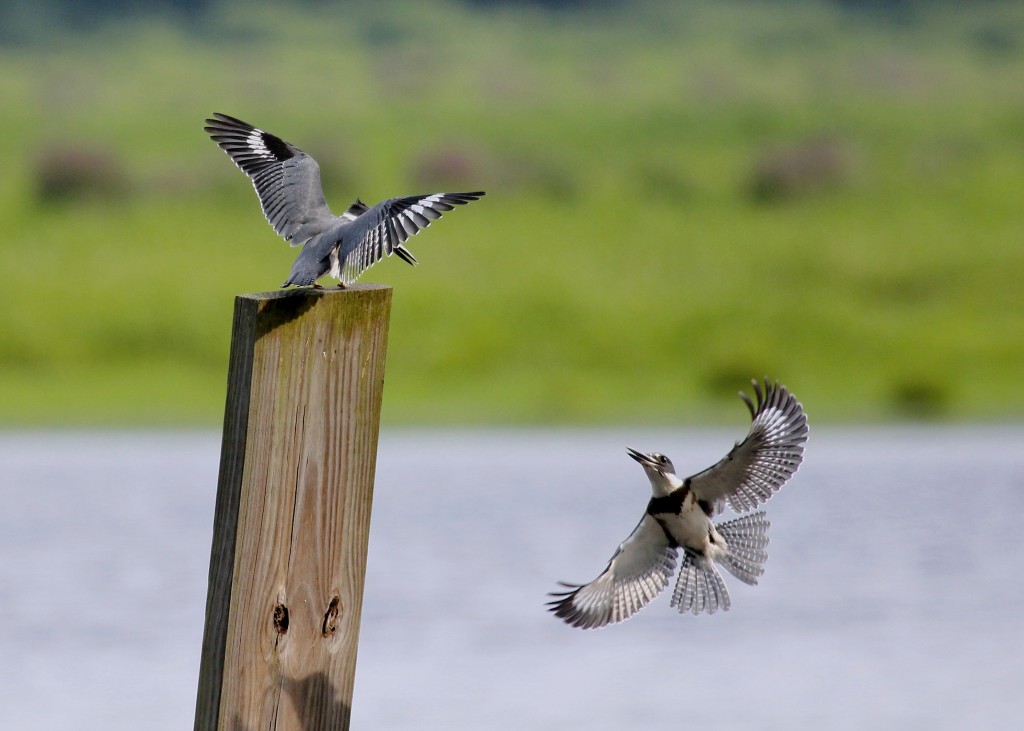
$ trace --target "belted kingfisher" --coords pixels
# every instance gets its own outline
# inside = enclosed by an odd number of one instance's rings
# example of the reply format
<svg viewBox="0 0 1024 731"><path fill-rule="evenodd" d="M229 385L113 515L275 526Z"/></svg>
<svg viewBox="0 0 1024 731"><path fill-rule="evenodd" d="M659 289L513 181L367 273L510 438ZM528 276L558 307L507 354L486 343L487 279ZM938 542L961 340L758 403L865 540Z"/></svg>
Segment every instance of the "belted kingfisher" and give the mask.
<svg viewBox="0 0 1024 731"><path fill-rule="evenodd" d="M418 261L403 245L408 239L455 206L477 200L486 194L482 191L463 193L439 193L387 199L369 207L358 199L340 216L333 215L326 203L321 184L319 167L314 159L296 147L272 134L225 114L216 113L206 120L205 130L251 180L260 200L263 212L274 230L293 246L303 246L283 287L311 285L320 288L316 280L327 274L339 280L339 288L344 288L385 255L395 254L412 266Z"/></svg>
<svg viewBox="0 0 1024 731"><path fill-rule="evenodd" d="M730 598L716 562L746 584L756 585L767 557L769 523L764 511L753 512L725 522L713 523L711 519L727 505L736 513L746 513L769 499L799 469L808 432L807 420L801 405L785 387L765 381L763 388L753 380L756 403L744 393L739 393L751 412L752 424L746 437L715 465L686 479L679 479L670 458L658 453L645 454L630 448L627 453L642 466L650 479L653 495L642 518L630 536L620 545L602 573L587 585L558 582L568 590L550 593L549 610L572 626L589 630L625 620L640 610L665 588L674 573L678 549L682 549L683 558L670 603L681 612L710 613L730 608Z"/></svg>

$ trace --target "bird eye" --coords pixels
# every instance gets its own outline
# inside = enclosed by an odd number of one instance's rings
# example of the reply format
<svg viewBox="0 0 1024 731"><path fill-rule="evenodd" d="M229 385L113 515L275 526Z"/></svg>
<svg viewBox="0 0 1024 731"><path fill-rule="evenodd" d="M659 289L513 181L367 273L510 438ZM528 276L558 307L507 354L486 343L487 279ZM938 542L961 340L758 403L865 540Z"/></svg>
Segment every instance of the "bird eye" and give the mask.
<svg viewBox="0 0 1024 731"><path fill-rule="evenodd" d="M659 455L659 462L663 464L667 463L667 457L663 455Z"/></svg>

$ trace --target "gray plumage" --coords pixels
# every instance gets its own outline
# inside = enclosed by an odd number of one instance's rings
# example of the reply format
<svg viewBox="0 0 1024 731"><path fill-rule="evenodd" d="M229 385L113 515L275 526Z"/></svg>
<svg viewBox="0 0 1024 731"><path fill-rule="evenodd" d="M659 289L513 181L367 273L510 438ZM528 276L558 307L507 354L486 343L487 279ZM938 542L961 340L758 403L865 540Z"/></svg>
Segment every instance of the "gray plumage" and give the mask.
<svg viewBox="0 0 1024 731"><path fill-rule="evenodd" d="M677 476L671 460L663 454L627 451L643 467L651 483L652 496L638 525L612 556L602 574L587 584L561 583L565 590L553 593L547 608L569 625L587 630L630 618L666 588L676 570L677 556L683 554L670 604L680 612L709 613L729 609L731 602L724 580L715 565L720 565L744 583L755 585L766 561L769 523L763 510L716 524L710 519L727 505L738 512L748 511L767 501L799 468L808 432L807 419L799 402L785 387L765 381L764 386L754 381L756 401L741 393L753 420L747 435L716 465L683 480Z"/></svg>
<svg viewBox="0 0 1024 731"><path fill-rule="evenodd" d="M396 255L413 266L417 260L403 244L443 213L486 195L482 191L463 193L438 193L387 199L369 207L357 199L340 217L332 214L324 198L318 165L312 157L281 138L228 115L216 113L206 123L204 129L252 181L266 218L275 231L293 246L303 247L282 287L316 285L316 280L328 274L339 280L341 287L351 284L367 269L385 256Z"/></svg>

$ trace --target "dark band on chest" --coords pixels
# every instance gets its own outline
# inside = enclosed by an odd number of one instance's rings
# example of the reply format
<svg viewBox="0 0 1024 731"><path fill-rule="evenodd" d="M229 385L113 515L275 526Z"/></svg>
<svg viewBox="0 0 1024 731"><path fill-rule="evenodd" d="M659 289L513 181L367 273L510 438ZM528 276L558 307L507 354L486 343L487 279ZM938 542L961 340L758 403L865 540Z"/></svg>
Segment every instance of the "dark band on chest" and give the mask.
<svg viewBox="0 0 1024 731"><path fill-rule="evenodd" d="M660 514L679 514L683 503L690 490L690 483L687 479L682 486L668 495L659 497L652 497L647 507L647 512L649 515L656 516Z"/></svg>
<svg viewBox="0 0 1024 731"><path fill-rule="evenodd" d="M690 491L690 481L688 477L681 487L666 496L651 498L647 507L647 514L654 516L661 514L679 514L683 503ZM711 502L704 500L697 500L697 504L708 517L712 516L714 507Z"/></svg>

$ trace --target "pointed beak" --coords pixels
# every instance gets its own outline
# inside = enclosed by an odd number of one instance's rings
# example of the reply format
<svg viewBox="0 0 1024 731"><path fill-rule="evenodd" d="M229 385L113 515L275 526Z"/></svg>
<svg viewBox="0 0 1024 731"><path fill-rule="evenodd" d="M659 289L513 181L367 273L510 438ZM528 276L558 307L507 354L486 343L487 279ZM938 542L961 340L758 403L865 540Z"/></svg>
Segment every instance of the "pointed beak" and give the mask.
<svg viewBox="0 0 1024 731"><path fill-rule="evenodd" d="M656 467L656 464L650 456L632 448L627 448L628 455L643 466L648 467Z"/></svg>

